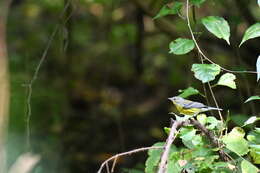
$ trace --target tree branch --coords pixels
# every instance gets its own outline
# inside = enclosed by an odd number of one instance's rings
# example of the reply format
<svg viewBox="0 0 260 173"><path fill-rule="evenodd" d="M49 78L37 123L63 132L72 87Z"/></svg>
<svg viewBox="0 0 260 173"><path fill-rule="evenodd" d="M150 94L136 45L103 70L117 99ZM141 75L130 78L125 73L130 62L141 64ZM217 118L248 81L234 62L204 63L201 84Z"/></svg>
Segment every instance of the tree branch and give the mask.
<svg viewBox="0 0 260 173"><path fill-rule="evenodd" d="M219 145L218 138L210 131L198 121L192 118L191 117L190 122L191 124L195 126L195 127L203 132L208 138L212 144L213 147L219 147ZM228 161L229 160L225 153L221 148L219 151L219 155L221 159L221 160L226 161Z"/></svg>
<svg viewBox="0 0 260 173"><path fill-rule="evenodd" d="M122 156L129 155L140 152L152 149L161 149L164 147L155 146L151 146L153 147L146 147L135 149L130 151L117 154L109 158L102 163L97 173L101 173L104 167L105 166L109 163L107 162L114 160L112 168L113 171L114 169L116 160L120 157Z"/></svg>
<svg viewBox="0 0 260 173"><path fill-rule="evenodd" d="M168 137L164 148L165 148L164 152L163 152L159 166L158 172L156 173L165 173L167 166L168 157L169 155L171 146L173 142L174 141L178 130L186 121L179 121L175 120L177 121L172 120L173 122L171 127L169 136Z"/></svg>

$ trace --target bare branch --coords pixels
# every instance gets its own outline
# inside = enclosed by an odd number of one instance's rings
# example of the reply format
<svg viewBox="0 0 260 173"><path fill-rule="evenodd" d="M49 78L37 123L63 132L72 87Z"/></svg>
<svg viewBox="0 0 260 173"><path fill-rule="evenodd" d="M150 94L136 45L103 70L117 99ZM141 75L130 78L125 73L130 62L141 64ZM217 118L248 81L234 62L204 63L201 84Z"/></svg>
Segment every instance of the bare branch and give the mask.
<svg viewBox="0 0 260 173"><path fill-rule="evenodd" d="M171 127L169 136L168 137L165 145L165 149L162 155L161 160L159 166L158 172L156 173L165 173L167 166L168 157L169 155L171 146L176 137L177 132L180 127L186 122L184 121L174 121Z"/></svg>
<svg viewBox="0 0 260 173"><path fill-rule="evenodd" d="M135 149L130 151L117 154L109 158L102 163L98 171L97 172L97 173L101 173L103 168L107 163L108 165L108 162L114 160L114 159L118 159L118 157L125 156L125 155L129 155L140 152L145 151L152 149L161 149L164 147L153 146L151 147L146 147Z"/></svg>

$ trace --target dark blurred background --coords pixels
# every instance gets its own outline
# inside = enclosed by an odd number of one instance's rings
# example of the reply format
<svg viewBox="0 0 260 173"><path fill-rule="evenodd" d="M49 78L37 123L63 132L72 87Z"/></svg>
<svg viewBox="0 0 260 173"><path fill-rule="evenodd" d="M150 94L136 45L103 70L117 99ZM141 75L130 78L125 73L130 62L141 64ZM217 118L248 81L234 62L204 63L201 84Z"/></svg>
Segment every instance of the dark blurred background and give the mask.
<svg viewBox="0 0 260 173"><path fill-rule="evenodd" d="M155 20L152 19L163 5L170 1L158 0L21 0L14 0L10 8L7 26L7 40L11 81L11 91L10 120L8 140L8 163L10 164L22 153L29 150L41 155L42 159L35 169L34 173L56 173L85 172L89 173L96 172L102 161L117 153L145 146L150 146L156 142L166 140L162 127L169 126L171 105L167 98L178 94L178 90L192 86L204 93L203 85L195 79L190 69L192 64L200 62L198 55L195 50L187 55L177 56L169 53L169 42L179 37L185 37L190 38L186 22L178 16L169 16ZM238 0L208 0L199 8L194 8L195 16L191 16L194 32L201 32L198 36L198 41L202 48L210 58L222 66L234 70L255 70L255 65L259 52L259 39L248 40L241 48L237 48L245 30L251 25L259 21L260 11L256 1ZM254 102L243 104L249 96L260 94L257 88L256 75L248 74L237 74L237 90L223 87L212 88L221 107L225 109L224 116L229 109L233 125L239 125L250 115L259 115L259 106ZM213 36L200 25L199 18L210 15L223 16L229 23L231 27L231 46ZM27 146L26 135L28 108L28 89L26 85L30 81L56 27L58 28L32 89L30 128L31 134L30 138L31 146ZM122 168L129 168L142 167L146 157L146 152L122 158L118 162L118 172L122 172ZM192 99L206 103L205 98L195 95ZM215 105L208 93L209 105Z"/></svg>

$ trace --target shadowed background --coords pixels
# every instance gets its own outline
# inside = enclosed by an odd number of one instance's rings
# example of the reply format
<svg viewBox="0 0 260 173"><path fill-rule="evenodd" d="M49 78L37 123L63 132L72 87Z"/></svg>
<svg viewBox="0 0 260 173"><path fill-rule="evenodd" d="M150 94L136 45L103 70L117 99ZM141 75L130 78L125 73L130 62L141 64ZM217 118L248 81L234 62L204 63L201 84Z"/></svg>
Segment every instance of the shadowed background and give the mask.
<svg viewBox="0 0 260 173"><path fill-rule="evenodd" d="M96 172L101 163L113 154L144 146L149 146L158 141L163 141L166 137L162 128L169 125L171 105L167 98L178 94L178 90L191 86L204 92L203 87L199 81L195 79L190 69L192 64L200 61L196 51L180 56L169 54L168 43L179 37L190 37L187 26L185 21L176 15L154 20L152 18L166 2L162 0L152 0L148 1L138 0L37 0L13 0L9 12L7 27L7 43L8 49L11 86L11 94L10 117L8 141L8 163L11 164L17 156L26 151L34 151L42 156L42 160L33 171L37 173L48 172L52 173L61 172ZM259 53L259 39L250 40L238 50L238 45L246 28L259 19L259 8L254 1L239 0L235 1L219 0L207 0L202 7L195 9L195 16L191 17L194 31L202 33L198 38L199 43L208 56L217 63L227 68L235 70L245 69L254 71L256 59ZM256 76L251 74L247 75L237 75L238 90L221 87L213 89L221 108L225 109L224 114L230 109L233 125L240 124L250 115L258 115L259 108L253 103L242 104L249 96L260 94L257 89ZM223 16L229 23L231 27L231 46L226 45L224 41L216 38L204 29L199 22L199 18L211 15ZM142 168L146 157L146 153L141 153L118 160L119 168L133 168L137 167ZM31 99L28 103L28 89L27 84L30 82L44 52L48 52L33 86ZM28 106L31 106L30 129L30 147L27 140L28 118ZM206 103L204 97L196 96L191 98ZM58 29L52 42L48 44L56 26ZM214 102L209 96L209 104L214 106ZM49 45L51 49L45 49Z"/></svg>

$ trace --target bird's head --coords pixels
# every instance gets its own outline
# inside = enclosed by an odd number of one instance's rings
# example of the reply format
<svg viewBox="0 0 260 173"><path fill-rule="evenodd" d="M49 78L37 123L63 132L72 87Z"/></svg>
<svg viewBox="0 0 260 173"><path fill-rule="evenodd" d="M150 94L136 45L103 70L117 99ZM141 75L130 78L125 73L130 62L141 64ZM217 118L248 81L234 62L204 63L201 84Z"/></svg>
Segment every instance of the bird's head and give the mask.
<svg viewBox="0 0 260 173"><path fill-rule="evenodd" d="M170 100L174 103L179 102L183 100L183 98L178 96L174 96L174 97L167 98Z"/></svg>

